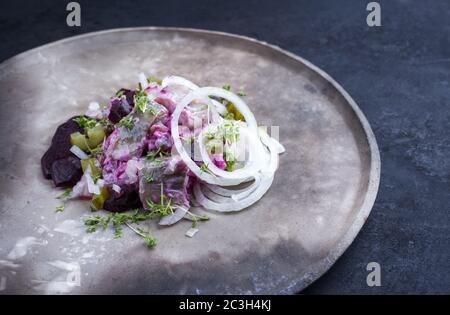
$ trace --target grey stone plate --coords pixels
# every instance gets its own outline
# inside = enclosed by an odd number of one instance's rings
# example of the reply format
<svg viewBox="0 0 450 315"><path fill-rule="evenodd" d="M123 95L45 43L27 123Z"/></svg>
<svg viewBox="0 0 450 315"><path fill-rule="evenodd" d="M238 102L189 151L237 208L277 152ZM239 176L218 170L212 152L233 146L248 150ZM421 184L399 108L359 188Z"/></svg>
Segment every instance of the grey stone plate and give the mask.
<svg viewBox="0 0 450 315"><path fill-rule="evenodd" d="M304 288L326 271L352 242L369 214L375 199L379 182L380 160L375 138L366 119L350 96L324 72L301 58L273 46L245 37L215 32L173 28L139 28L107 31L74 37L31 50L6 61L0 65L1 146L0 153L0 293L189 293L195 294L218 293L294 293ZM126 229L122 239L114 239L110 230L86 234L83 225L83 217L90 214L88 203L81 201L70 202L63 213L55 213L55 207L61 203L54 198L60 194L41 174L40 158L47 148L56 127L73 115L85 111L90 100L105 103L119 87L133 87L140 71L159 77L172 74L184 76L201 85L221 86L227 83L247 93L246 100L261 125L280 126L280 140L286 147L272 187L258 203L240 213L225 215L212 213L210 222L200 224L200 230L192 240L184 235L191 225L186 220L170 228L152 228L160 244L153 250L147 249L141 239Z"/></svg>

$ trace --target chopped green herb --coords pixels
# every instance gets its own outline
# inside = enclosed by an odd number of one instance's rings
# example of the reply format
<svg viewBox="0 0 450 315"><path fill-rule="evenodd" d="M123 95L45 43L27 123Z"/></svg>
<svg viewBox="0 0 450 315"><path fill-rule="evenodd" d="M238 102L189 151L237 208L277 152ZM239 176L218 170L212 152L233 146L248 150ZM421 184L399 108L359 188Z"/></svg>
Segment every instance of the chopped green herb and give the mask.
<svg viewBox="0 0 450 315"><path fill-rule="evenodd" d="M242 97L246 96L246 93L242 91L238 91L240 92L237 92L237 95Z"/></svg>
<svg viewBox="0 0 450 315"><path fill-rule="evenodd" d="M98 227L102 227L104 231L108 226L111 221L112 217L112 214L107 214L109 215L103 216L97 215L88 217L84 222L87 227L87 232L91 233L97 231Z"/></svg>
<svg viewBox="0 0 450 315"><path fill-rule="evenodd" d="M93 149L89 149L89 150L92 155L103 154L103 144L100 144L100 145Z"/></svg>
<svg viewBox="0 0 450 315"><path fill-rule="evenodd" d="M209 220L209 217L205 215L200 215L193 213L189 211L188 212L188 213L191 217L193 222L192 223L192 228L196 228L198 224L199 221L205 221Z"/></svg>
<svg viewBox="0 0 450 315"><path fill-rule="evenodd" d="M227 112L224 116L225 119L230 120L235 120L235 117L233 113L229 112Z"/></svg>
<svg viewBox="0 0 450 315"><path fill-rule="evenodd" d="M58 206L55 208L55 212L63 212L65 208L65 207L64 203L63 205Z"/></svg>
<svg viewBox="0 0 450 315"><path fill-rule="evenodd" d="M210 172L209 168L208 170L208 165L206 164L202 164L200 167L200 169L202 173L205 172Z"/></svg>
<svg viewBox="0 0 450 315"><path fill-rule="evenodd" d="M147 110L149 111L151 115L156 116L160 113L160 111L154 107L151 107Z"/></svg>
<svg viewBox="0 0 450 315"><path fill-rule="evenodd" d="M134 98L135 100L135 107L139 112L143 113L147 110L147 106L149 101L147 97L147 93L145 91L141 91L140 93L135 94Z"/></svg>
<svg viewBox="0 0 450 315"><path fill-rule="evenodd" d="M132 116L126 116L121 119L118 124L120 128L121 127L124 127L130 130L134 128L134 121Z"/></svg>
<svg viewBox="0 0 450 315"><path fill-rule="evenodd" d="M152 76L151 76L147 78L147 81L150 83L158 83L156 84L160 85L162 84L162 80Z"/></svg>
<svg viewBox="0 0 450 315"><path fill-rule="evenodd" d="M235 163L236 163L236 159L233 153L228 150L225 150L225 154L226 170L229 171L233 171Z"/></svg>
<svg viewBox="0 0 450 315"><path fill-rule="evenodd" d="M157 240L152 235L148 234L144 237L144 239L146 243L149 248L154 248L157 244Z"/></svg>
<svg viewBox="0 0 450 315"><path fill-rule="evenodd" d="M231 88L230 84L225 84L222 88L225 90L230 91L231 89Z"/></svg>
<svg viewBox="0 0 450 315"><path fill-rule="evenodd" d="M58 199L64 199L68 197L71 193L72 192L72 188L69 188L65 190L64 193L63 193L56 198Z"/></svg>
<svg viewBox="0 0 450 315"><path fill-rule="evenodd" d="M103 127L104 125L104 132L107 134L111 133L114 129L114 124L111 123L108 118L102 118L99 122Z"/></svg>
<svg viewBox="0 0 450 315"><path fill-rule="evenodd" d="M152 218L157 217L164 217L169 215L173 213L173 207L171 203L171 199L168 199L164 194L163 182L162 184L161 182L160 195L160 203L156 203L149 199L146 200L147 207L150 209L150 215Z"/></svg>
<svg viewBox="0 0 450 315"><path fill-rule="evenodd" d="M157 242L156 238L155 238L151 235L150 231L146 232L143 229L139 228L135 228L131 225L127 223L126 224L127 226L137 234L143 238L149 248L153 248L156 246Z"/></svg>
<svg viewBox="0 0 450 315"><path fill-rule="evenodd" d="M96 174L92 176L92 178L94 182L94 183L98 182L96 181L102 177L102 174L100 173L98 174Z"/></svg>
<svg viewBox="0 0 450 315"><path fill-rule="evenodd" d="M158 150L148 152L146 158L148 161L158 163L158 164L162 163L162 159L168 155L168 153L161 150L161 148L158 148Z"/></svg>
<svg viewBox="0 0 450 315"><path fill-rule="evenodd" d="M75 121L80 127L85 128L92 128L96 126L97 124L97 120L95 119L90 118L83 116L79 116L81 117L74 118L73 121Z"/></svg>
<svg viewBox="0 0 450 315"><path fill-rule="evenodd" d="M114 238L119 238L123 236L123 228L119 225L117 226L115 226L114 229Z"/></svg>
<svg viewBox="0 0 450 315"><path fill-rule="evenodd" d="M237 125L232 121L228 121L218 127L219 130L222 135L225 142L229 143L233 143L238 141L239 139L239 126Z"/></svg>
<svg viewBox="0 0 450 315"><path fill-rule="evenodd" d="M144 179L146 183L150 183L154 181L153 177L149 175L146 175L144 178Z"/></svg>
<svg viewBox="0 0 450 315"><path fill-rule="evenodd" d="M97 231L98 228L102 228L105 229L111 224L114 231L114 237L119 238L123 236L123 225L125 225L143 238L149 248L153 248L156 244L156 240L149 232L145 232L139 228L134 228L130 223L137 223L151 219L155 218L155 214L150 211L143 212L138 209L128 213L119 213L104 215L106 216L97 215L89 217L85 220L85 224L87 227L87 232L91 233Z"/></svg>

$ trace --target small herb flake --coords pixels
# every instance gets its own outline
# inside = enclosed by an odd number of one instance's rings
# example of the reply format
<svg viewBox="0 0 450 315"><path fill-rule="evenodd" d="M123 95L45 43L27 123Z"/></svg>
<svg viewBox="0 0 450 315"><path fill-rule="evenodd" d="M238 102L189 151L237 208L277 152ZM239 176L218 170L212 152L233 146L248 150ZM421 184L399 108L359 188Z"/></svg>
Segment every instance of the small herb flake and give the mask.
<svg viewBox="0 0 450 315"><path fill-rule="evenodd" d="M205 172L210 172L210 171L207 164L202 164L200 167L200 169L202 173Z"/></svg>
<svg viewBox="0 0 450 315"><path fill-rule="evenodd" d="M119 213L104 215L97 215L91 216L85 219L86 231L90 233L96 232L100 227L104 230L110 226L114 229L114 238L121 238L123 235L123 225L127 226L137 234L142 237L149 248L153 248L157 242L155 238L151 235L150 231L146 232L139 228L136 228L131 225L154 218L160 215L160 210L150 211L141 211L139 208L131 212ZM163 207L171 207L170 202ZM163 199L163 204L165 199Z"/></svg>
<svg viewBox="0 0 450 315"><path fill-rule="evenodd" d="M154 181L153 177L149 175L146 175L144 178L144 179L146 183L150 183Z"/></svg>
<svg viewBox="0 0 450 315"><path fill-rule="evenodd" d="M149 101L147 95L148 94L144 91L140 91L142 92L135 94L134 99L135 97L135 107L139 112L143 113L147 110L147 106Z"/></svg>
<svg viewBox="0 0 450 315"><path fill-rule="evenodd" d="M55 198L58 199L62 200L67 198L72 192L72 188L69 188L65 190L62 194Z"/></svg>
<svg viewBox="0 0 450 315"><path fill-rule="evenodd" d="M97 124L97 120L95 119L90 118L83 116L79 116L81 117L74 118L73 121L75 121L80 127L85 128L92 128L96 126Z"/></svg>
<svg viewBox="0 0 450 315"><path fill-rule="evenodd" d="M222 88L225 90L230 91L231 89L231 85L229 84L225 84Z"/></svg>
<svg viewBox="0 0 450 315"><path fill-rule="evenodd" d="M119 127L124 127L130 130L134 128L134 124L133 117L129 116L125 116L127 117L123 117L118 123Z"/></svg>
<svg viewBox="0 0 450 315"><path fill-rule="evenodd" d="M158 83L156 84L160 85L162 84L162 80L152 76L151 76L147 78L147 81L150 83Z"/></svg>

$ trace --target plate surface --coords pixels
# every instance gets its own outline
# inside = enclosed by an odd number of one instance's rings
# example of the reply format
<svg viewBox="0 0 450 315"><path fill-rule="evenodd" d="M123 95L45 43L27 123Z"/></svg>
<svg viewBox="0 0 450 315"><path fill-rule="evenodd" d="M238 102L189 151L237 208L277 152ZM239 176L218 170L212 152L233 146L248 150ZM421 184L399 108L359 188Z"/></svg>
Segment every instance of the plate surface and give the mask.
<svg viewBox="0 0 450 315"><path fill-rule="evenodd" d="M380 159L375 139L368 123L350 96L325 73L301 58L273 46L244 37L216 32L183 29L150 27L104 31L71 38L40 47L16 56L0 65L1 146L0 155L0 274L2 293L189 293L193 294L222 293L293 293L301 290L324 273L351 243L369 214L375 199L379 183ZM84 112L90 100L105 103L120 87L133 87L141 71L156 77L174 74L186 77L202 86L220 86L229 83L234 89L246 91L245 99L261 125L279 126L280 141L286 147L271 189L257 204L239 213L228 215L212 213L210 221L200 224L200 230L193 239L184 236L191 224L187 221L168 228L152 227L160 244L153 250L148 250L141 239L126 229L122 239L114 239L111 230L85 234L82 217L90 214L87 202L75 201L68 204L64 212L55 214L55 207L61 203L54 198L61 193L41 175L40 158L47 148L56 127L73 115Z"/></svg>

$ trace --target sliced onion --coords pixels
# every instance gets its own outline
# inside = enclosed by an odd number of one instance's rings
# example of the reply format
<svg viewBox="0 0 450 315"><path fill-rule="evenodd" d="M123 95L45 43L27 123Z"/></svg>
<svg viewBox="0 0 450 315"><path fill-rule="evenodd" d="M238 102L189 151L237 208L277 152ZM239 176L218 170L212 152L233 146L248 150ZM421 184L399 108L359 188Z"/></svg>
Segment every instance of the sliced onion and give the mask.
<svg viewBox="0 0 450 315"><path fill-rule="evenodd" d="M81 160L88 159L89 157L86 153L77 146L76 145L72 145L72 147L70 149L71 152Z"/></svg>
<svg viewBox="0 0 450 315"><path fill-rule="evenodd" d="M105 182L104 179L99 178L98 180L97 178L96 184L100 189L104 187L105 186Z"/></svg>
<svg viewBox="0 0 450 315"><path fill-rule="evenodd" d="M225 197L229 197L234 200L238 201L248 196L256 190L259 186L261 182L261 176L257 175L256 175L253 183L247 187L239 189L229 189L218 186L217 185L205 184L206 188L218 195L224 196Z"/></svg>
<svg viewBox="0 0 450 315"><path fill-rule="evenodd" d="M177 76L168 76L163 79L161 84L162 88L166 87L170 85L178 85L183 86L187 88L192 91L196 90L200 87L194 83L183 77ZM216 100L212 99L211 101L214 106L219 114L224 115L227 111L226 106ZM190 110L197 110L196 108L188 106Z"/></svg>
<svg viewBox="0 0 450 315"><path fill-rule="evenodd" d="M227 113L227 109L226 106L214 99L211 100L211 101L214 105L218 112L219 113L222 115L225 115Z"/></svg>
<svg viewBox="0 0 450 315"><path fill-rule="evenodd" d="M204 207L210 210L214 210L220 212L228 212L239 211L244 209L250 206L259 200L267 191L270 187L273 181L273 176L268 177L264 177L261 182L257 189L251 194L245 198L238 201L236 201L231 198L225 201L219 202L214 201L206 197L201 189L200 184L196 183L194 186L194 194L197 201Z"/></svg>
<svg viewBox="0 0 450 315"><path fill-rule="evenodd" d="M278 156L277 151L273 143L271 142L269 137L261 137L261 139L268 148L270 152L270 162L266 169L261 174L261 181L255 190L250 194L244 198L239 200L235 200L232 198L227 198L222 196L219 199L217 194L213 197L215 200L210 199L203 191L200 183L197 182L194 186L194 194L198 203L207 209L222 212L228 212L239 211L250 206L259 200L265 194L272 184L274 177L274 173L278 166ZM213 195L209 194L210 198Z"/></svg>
<svg viewBox="0 0 450 315"><path fill-rule="evenodd" d="M211 96L219 97L227 100L233 103L236 108L244 117L247 124L251 131L257 134L257 123L255 117L246 104L240 97L233 93L222 88L212 87L203 87L196 90L194 92L200 95Z"/></svg>
<svg viewBox="0 0 450 315"><path fill-rule="evenodd" d="M97 195L100 195L100 187L94 183L94 181L91 175L92 175L91 165L88 165L85 171L84 175L86 179L87 186L89 193Z"/></svg>
<svg viewBox="0 0 450 315"><path fill-rule="evenodd" d="M192 227L184 234L188 237L192 238L199 230L198 228L192 228Z"/></svg>
<svg viewBox="0 0 450 315"><path fill-rule="evenodd" d="M186 214L188 210L187 208L183 207L177 207L175 211L171 214L162 218L161 219L158 223L160 225L171 225L176 223L182 219Z"/></svg>
<svg viewBox="0 0 450 315"><path fill-rule="evenodd" d="M270 137L265 129L261 127L258 128L258 129L260 137L263 137L263 135L265 139L270 138L271 143L272 142L277 153L280 154L285 152L285 148L279 141L272 137Z"/></svg>
<svg viewBox="0 0 450 315"><path fill-rule="evenodd" d="M115 184L113 184L112 187L113 191L114 191L120 194L121 190L121 187Z"/></svg>
<svg viewBox="0 0 450 315"><path fill-rule="evenodd" d="M85 113L85 115L91 118L96 118L101 119L102 117L102 111L101 111L99 103L95 102L90 102L89 105L88 109Z"/></svg>
<svg viewBox="0 0 450 315"><path fill-rule="evenodd" d="M144 73L141 72L139 75L139 82L141 86L141 89L144 90L149 86L149 84L147 78Z"/></svg>
<svg viewBox="0 0 450 315"><path fill-rule="evenodd" d="M177 106L175 110L172 115L171 126L171 131L175 149L176 149L180 156L187 166L197 177L206 182L211 184L215 184L225 186L230 186L239 184L248 178L241 178L235 179L231 178L221 178L217 176L201 170L199 166L193 161L186 151L182 144L179 133L179 128L178 124L181 113L186 106L190 104L193 100L198 99L204 98L204 95L198 94L197 93L201 88L188 94Z"/></svg>
<svg viewBox="0 0 450 315"><path fill-rule="evenodd" d="M178 76L168 76L163 79L161 85L163 88L173 84L178 85L180 85L186 87L191 90L195 90L199 88L197 85L190 81L182 77Z"/></svg>
<svg viewBox="0 0 450 315"><path fill-rule="evenodd" d="M240 135L247 139L247 142L249 146L249 159L244 167L233 171L226 171L219 168L212 162L209 155L203 142L203 133L205 130L204 128L198 137L198 141L200 149L201 158L206 165L208 165L208 169L214 174L223 178L236 179L244 179L254 177L257 172L264 166L262 158L260 158L264 156L263 149L261 142L257 136L251 133L250 133L248 129L244 127L240 127Z"/></svg>

